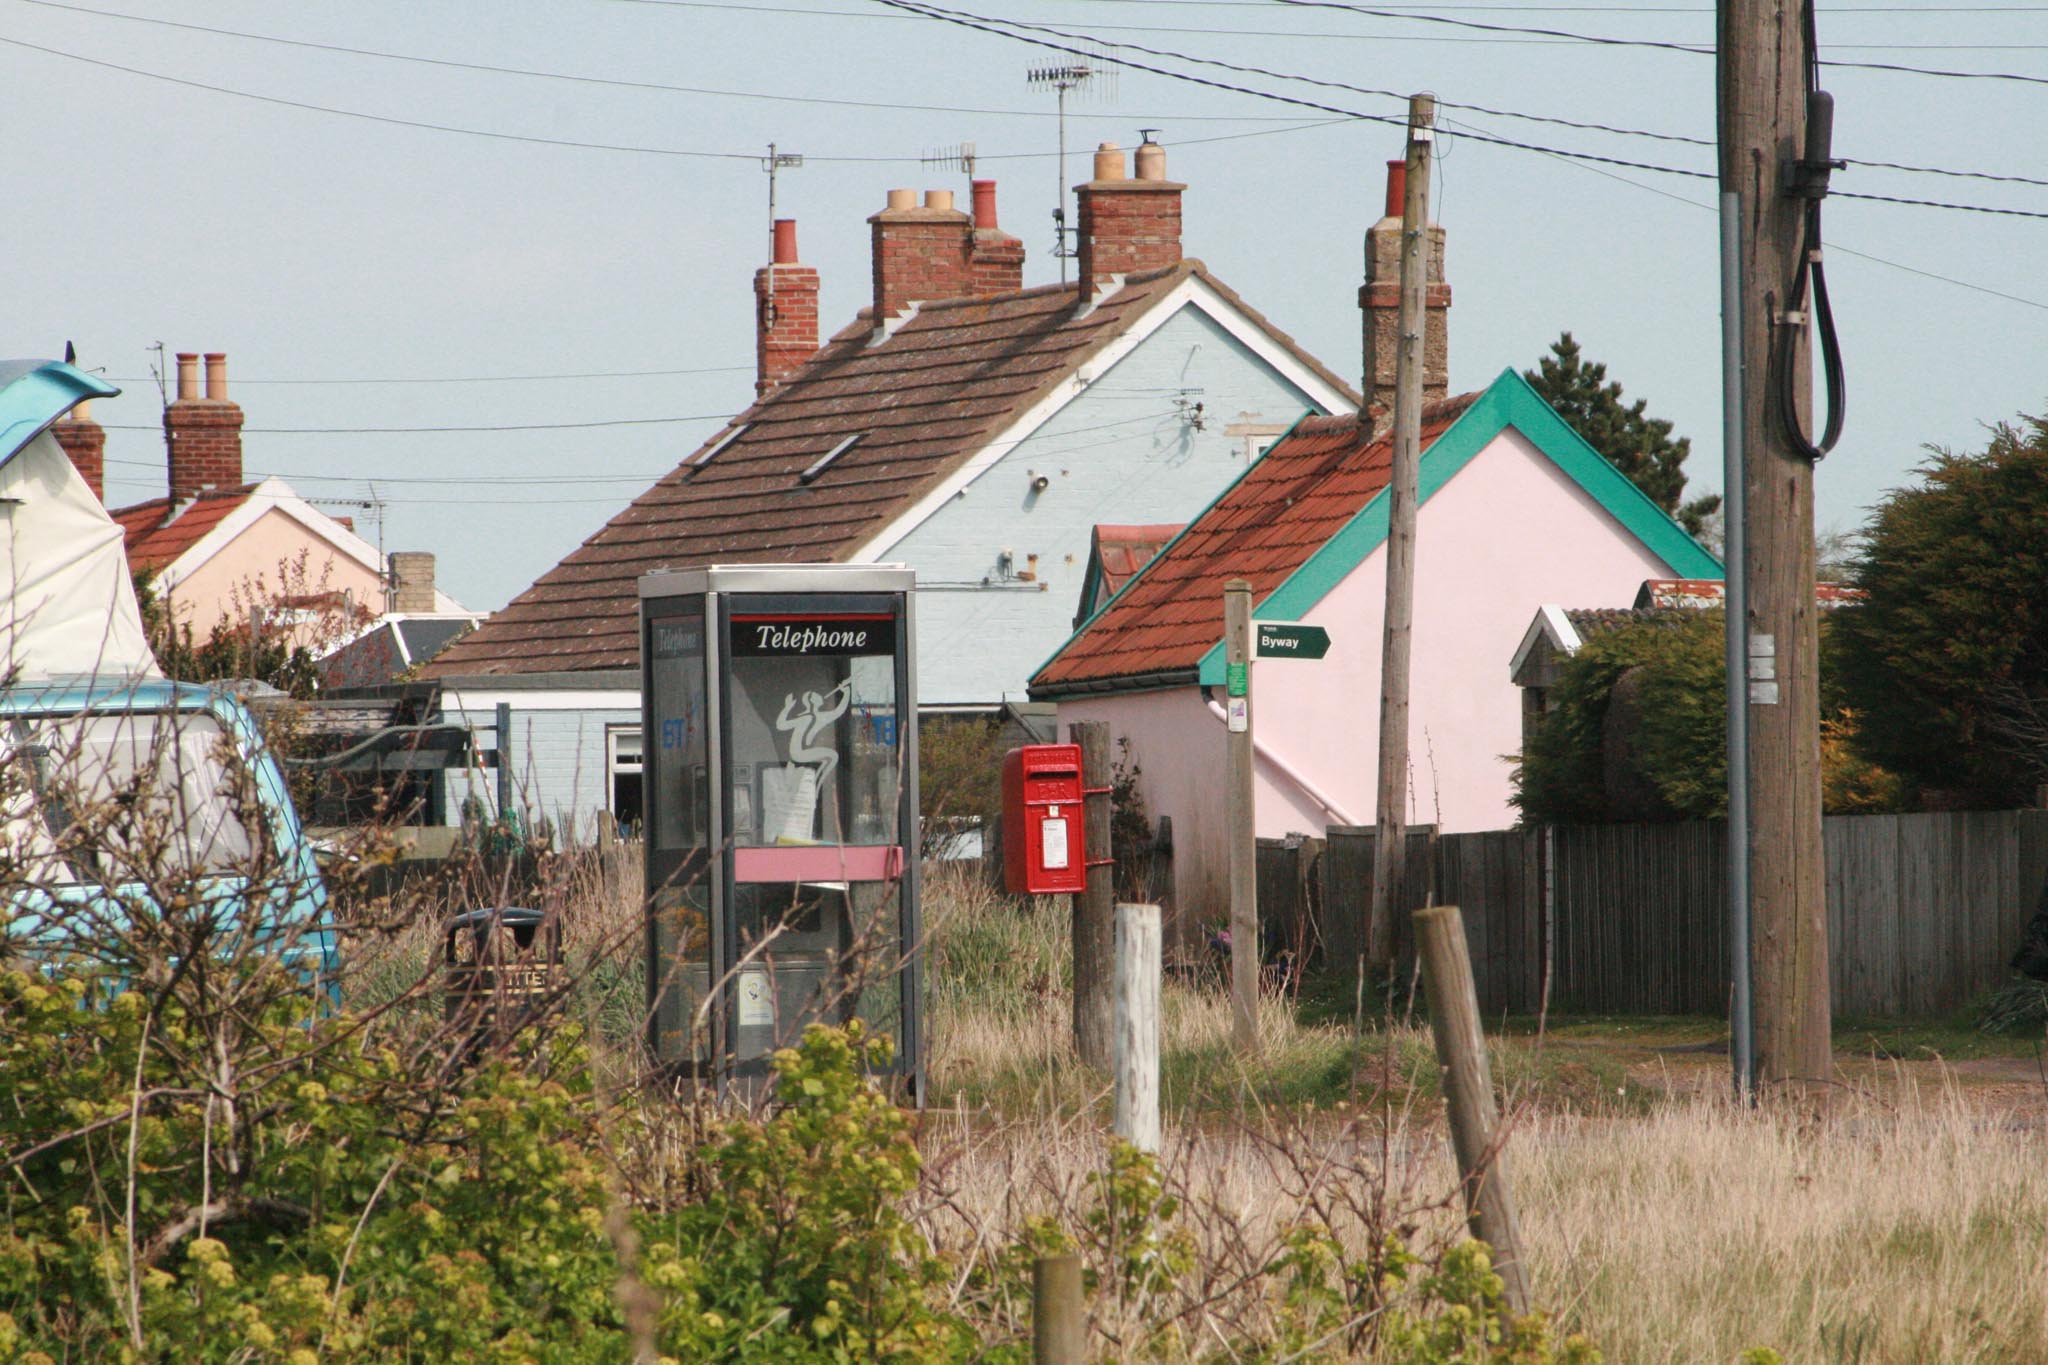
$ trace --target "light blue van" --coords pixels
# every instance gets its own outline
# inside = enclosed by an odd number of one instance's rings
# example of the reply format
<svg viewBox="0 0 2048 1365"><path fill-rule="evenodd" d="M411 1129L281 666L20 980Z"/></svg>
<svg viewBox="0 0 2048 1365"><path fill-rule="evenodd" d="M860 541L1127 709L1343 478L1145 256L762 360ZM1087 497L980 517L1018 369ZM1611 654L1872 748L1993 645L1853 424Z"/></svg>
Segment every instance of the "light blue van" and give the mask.
<svg viewBox="0 0 2048 1365"><path fill-rule="evenodd" d="M276 954L305 979L334 990L336 947L325 885L279 766L248 710L227 687L173 682L160 676L142 633L118 531L46 430L78 401L118 391L64 362L0 361L0 577L6 584L0 646L0 955L91 960L104 951L111 969L127 966L115 944L133 931L211 919L214 953L250 948Z"/></svg>

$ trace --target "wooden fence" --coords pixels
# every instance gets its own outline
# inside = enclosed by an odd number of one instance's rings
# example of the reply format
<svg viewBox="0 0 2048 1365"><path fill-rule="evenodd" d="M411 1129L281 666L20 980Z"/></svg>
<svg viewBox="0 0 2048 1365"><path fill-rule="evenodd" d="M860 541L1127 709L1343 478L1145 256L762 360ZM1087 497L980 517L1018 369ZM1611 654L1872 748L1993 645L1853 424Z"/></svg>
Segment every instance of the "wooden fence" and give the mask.
<svg viewBox="0 0 2048 1365"><path fill-rule="evenodd" d="M1533 1012L1542 1001L1546 963L1553 1007L1601 1012L1725 1013L1729 989L1725 825L1700 823L1539 828L1434 837L1427 830L1411 834L1406 904L1451 903L1462 907L1482 1010L1492 1014ZM1891 1017L1947 1011L2008 978L2007 964L2048 883L2048 810L1828 817L1824 826L1833 1001L1837 1015ZM1355 963L1370 894L1373 830L1332 826L1325 840L1260 841L1261 915L1332 965ZM1403 915L1396 950L1404 963L1413 952Z"/></svg>

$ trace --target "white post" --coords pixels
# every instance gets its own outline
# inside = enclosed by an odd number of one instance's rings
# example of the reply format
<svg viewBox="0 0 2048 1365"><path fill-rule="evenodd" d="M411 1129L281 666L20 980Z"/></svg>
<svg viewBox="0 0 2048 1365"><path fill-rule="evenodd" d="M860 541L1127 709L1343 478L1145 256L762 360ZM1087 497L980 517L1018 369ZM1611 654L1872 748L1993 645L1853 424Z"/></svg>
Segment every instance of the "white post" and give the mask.
<svg viewBox="0 0 2048 1365"><path fill-rule="evenodd" d="M1148 904L1118 904L1115 922L1115 969L1116 991L1114 1035L1115 1133L1142 1151L1157 1153L1161 1142L1159 1070L1162 939L1160 906Z"/></svg>

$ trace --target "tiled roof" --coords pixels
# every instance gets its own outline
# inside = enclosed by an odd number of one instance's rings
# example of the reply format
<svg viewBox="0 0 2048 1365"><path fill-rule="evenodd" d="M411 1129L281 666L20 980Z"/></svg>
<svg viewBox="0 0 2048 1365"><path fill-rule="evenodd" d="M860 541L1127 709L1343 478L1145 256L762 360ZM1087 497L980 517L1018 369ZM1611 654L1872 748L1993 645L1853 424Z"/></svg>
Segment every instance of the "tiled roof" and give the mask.
<svg viewBox="0 0 2048 1365"><path fill-rule="evenodd" d="M158 570L171 564L247 501L258 485L250 484L233 489L207 489L178 510L166 496L111 511L110 515L123 528L125 548L131 571Z"/></svg>
<svg viewBox="0 0 2048 1365"><path fill-rule="evenodd" d="M1642 583L1634 603L1635 607L1709 608L1722 606L1725 600L1725 582L1717 579L1650 579ZM1824 612L1863 601L1868 596L1863 590L1839 583L1823 581L1815 583L1816 606Z"/></svg>
<svg viewBox="0 0 2048 1365"><path fill-rule="evenodd" d="M1687 606L1640 606L1631 608L1566 609L1565 614L1581 641L1633 625L1653 625L1670 628L1679 628L1698 617L1698 608Z"/></svg>
<svg viewBox="0 0 2048 1365"><path fill-rule="evenodd" d="M1032 695L1054 695L1114 679L1167 681L1184 672L1191 679L1200 660L1224 634L1222 590L1228 580L1242 577L1252 584L1254 603L1264 599L1367 505L1386 485L1391 475L1391 440L1371 438L1371 429L1353 415L1304 418L1151 562L1117 599L1085 626L1033 679ZM1430 405L1423 414L1422 439L1425 448L1480 396L1472 393Z"/></svg>
<svg viewBox="0 0 2048 1365"><path fill-rule="evenodd" d="M1189 276L1198 275L1341 392L1350 389L1189 260L1159 271L1135 275L1085 313L1076 308L1078 285L1044 286L996 296L922 304L900 319L878 345L867 311L824 346L815 359L643 494L477 630L448 647L425 671L434 676L621 668L637 665L637 579L654 568L724 562L828 562L846 558L953 472ZM850 435L861 439L806 482L800 477Z"/></svg>
<svg viewBox="0 0 2048 1365"><path fill-rule="evenodd" d="M1181 523L1128 524L1098 524L1092 529L1090 559L1084 577L1084 594L1075 623L1077 627L1125 586L1182 528Z"/></svg>

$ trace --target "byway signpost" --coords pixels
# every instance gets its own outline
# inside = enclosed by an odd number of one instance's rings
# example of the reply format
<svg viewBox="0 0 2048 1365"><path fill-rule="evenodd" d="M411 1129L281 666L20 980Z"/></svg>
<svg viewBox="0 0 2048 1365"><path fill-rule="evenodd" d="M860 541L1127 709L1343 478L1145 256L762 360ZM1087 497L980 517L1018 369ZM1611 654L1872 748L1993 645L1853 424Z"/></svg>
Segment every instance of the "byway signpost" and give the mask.
<svg viewBox="0 0 2048 1365"><path fill-rule="evenodd" d="M1281 658L1322 659L1328 651L1330 640L1327 630L1321 627L1296 623L1258 621L1254 623L1255 635L1255 658Z"/></svg>
<svg viewBox="0 0 2048 1365"><path fill-rule="evenodd" d="M1227 733L1226 820L1228 829L1233 1044L1242 1056L1256 1052L1256 992L1260 963L1255 871L1256 847L1253 768L1255 763L1250 686L1252 660L1286 658L1318 660L1326 655L1331 642L1326 628L1293 622L1251 621L1251 585L1243 579L1233 579L1225 587L1226 700L1223 710Z"/></svg>

